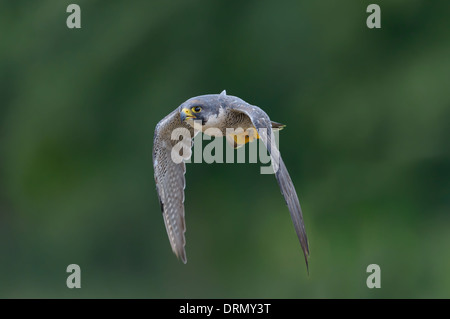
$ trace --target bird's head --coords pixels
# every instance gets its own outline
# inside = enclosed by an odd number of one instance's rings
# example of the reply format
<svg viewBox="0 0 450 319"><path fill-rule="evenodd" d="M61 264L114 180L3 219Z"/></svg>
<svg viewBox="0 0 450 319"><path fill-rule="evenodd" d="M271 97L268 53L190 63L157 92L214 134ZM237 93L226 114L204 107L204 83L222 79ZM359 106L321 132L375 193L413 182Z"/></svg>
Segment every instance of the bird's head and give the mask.
<svg viewBox="0 0 450 319"><path fill-rule="evenodd" d="M226 97L223 92L222 94L217 94L205 95L192 98L183 103L179 108L180 118L181 122L185 122L193 126L194 121L201 121L202 126L208 125L206 124L213 119L217 119L223 105L224 97Z"/></svg>

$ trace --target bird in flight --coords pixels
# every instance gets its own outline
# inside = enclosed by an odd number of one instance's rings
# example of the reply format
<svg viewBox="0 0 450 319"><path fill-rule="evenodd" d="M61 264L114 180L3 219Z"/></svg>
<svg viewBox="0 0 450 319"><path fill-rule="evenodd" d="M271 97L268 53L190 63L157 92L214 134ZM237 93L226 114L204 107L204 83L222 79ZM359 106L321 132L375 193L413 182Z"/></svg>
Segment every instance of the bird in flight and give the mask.
<svg viewBox="0 0 450 319"><path fill-rule="evenodd" d="M274 142L273 131L282 129L284 125L271 121L268 115L261 109L223 91L219 94L211 94L194 97L187 100L160 121L155 128L153 151L153 161L155 182L165 225L172 249L176 256L181 259L183 263L187 263L185 248L185 214L184 203L185 175L186 167L184 161L174 161L172 152L174 147L180 140L173 138L173 132L177 130L185 130L188 134L187 142L190 150L182 154L183 159L188 159L191 155L192 141L195 135L201 131L207 134L209 128L217 128L233 147L237 148L255 139L261 139L265 145L271 157L276 178L289 210L295 230L302 248L307 268L308 269L309 248L300 203L293 184L286 167ZM229 134L230 129L239 129L231 132L237 132Z"/></svg>

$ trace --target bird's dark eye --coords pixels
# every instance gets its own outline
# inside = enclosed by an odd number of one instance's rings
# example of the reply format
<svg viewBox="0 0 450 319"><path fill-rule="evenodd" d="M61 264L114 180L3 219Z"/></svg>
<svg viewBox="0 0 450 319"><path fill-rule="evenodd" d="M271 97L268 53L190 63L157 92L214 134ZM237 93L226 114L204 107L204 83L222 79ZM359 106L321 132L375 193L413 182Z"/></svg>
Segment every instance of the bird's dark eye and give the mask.
<svg viewBox="0 0 450 319"><path fill-rule="evenodd" d="M199 106L195 106L197 107L193 107L192 110L194 113L197 113L201 111L203 109Z"/></svg>

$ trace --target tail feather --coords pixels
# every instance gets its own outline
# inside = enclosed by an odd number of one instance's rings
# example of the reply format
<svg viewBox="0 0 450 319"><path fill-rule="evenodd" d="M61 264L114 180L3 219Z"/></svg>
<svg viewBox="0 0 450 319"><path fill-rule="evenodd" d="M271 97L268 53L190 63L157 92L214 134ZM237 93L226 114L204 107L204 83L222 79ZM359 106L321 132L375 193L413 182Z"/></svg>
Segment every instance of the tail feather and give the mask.
<svg viewBox="0 0 450 319"><path fill-rule="evenodd" d="M274 131L278 131L281 130L287 126L283 124L277 122L271 121L272 128Z"/></svg>

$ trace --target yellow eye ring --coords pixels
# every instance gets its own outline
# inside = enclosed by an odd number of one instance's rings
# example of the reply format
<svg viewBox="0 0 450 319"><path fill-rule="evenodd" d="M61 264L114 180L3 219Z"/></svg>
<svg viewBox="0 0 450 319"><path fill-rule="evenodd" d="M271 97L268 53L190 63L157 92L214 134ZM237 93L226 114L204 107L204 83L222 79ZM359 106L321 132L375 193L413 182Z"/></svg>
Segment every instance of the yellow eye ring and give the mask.
<svg viewBox="0 0 450 319"><path fill-rule="evenodd" d="M192 107L191 110L195 113L197 113L201 111L203 109L199 106L195 106L197 107Z"/></svg>

